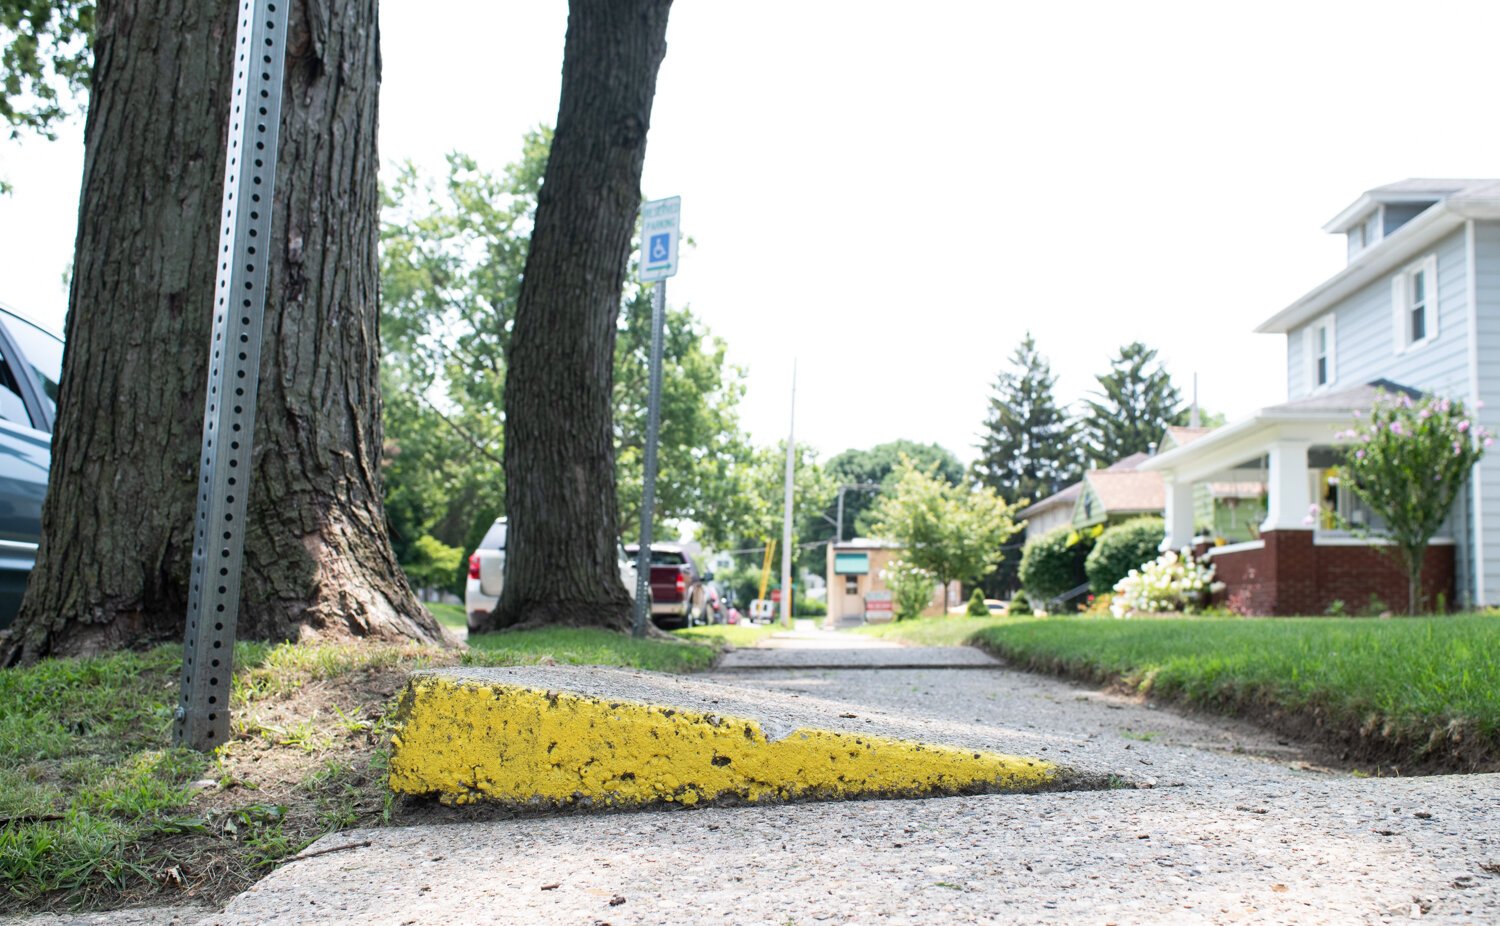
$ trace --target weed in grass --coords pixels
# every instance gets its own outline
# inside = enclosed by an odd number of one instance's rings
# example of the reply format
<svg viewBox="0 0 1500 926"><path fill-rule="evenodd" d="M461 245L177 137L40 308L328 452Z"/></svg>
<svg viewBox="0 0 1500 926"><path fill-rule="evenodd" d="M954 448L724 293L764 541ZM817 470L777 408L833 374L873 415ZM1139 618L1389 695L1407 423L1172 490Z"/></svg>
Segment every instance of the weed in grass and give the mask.
<svg viewBox="0 0 1500 926"><path fill-rule="evenodd" d="M338 725L344 730L349 733L367 732L373 729L373 724L365 719L347 714L337 706L332 708L338 719Z"/></svg>
<svg viewBox="0 0 1500 926"><path fill-rule="evenodd" d="M1136 741L1149 742L1155 740L1160 734L1156 732L1148 731L1139 732L1128 730L1122 730L1120 735L1124 738Z"/></svg>

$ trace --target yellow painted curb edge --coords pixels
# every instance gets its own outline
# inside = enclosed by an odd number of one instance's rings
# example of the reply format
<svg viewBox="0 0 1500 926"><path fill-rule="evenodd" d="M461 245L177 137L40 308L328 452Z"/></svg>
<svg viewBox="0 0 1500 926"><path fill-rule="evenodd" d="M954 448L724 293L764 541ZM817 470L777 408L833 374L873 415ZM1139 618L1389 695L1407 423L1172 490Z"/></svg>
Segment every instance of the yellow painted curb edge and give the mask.
<svg viewBox="0 0 1500 926"><path fill-rule="evenodd" d="M1056 765L1037 759L835 731L800 728L781 740L770 741L755 720L521 686L437 676L418 676L404 692L389 770L389 785L396 793L436 796L445 803L462 804L480 800L527 806L685 804L722 799L753 801L1037 790L1052 784L1060 773Z"/></svg>

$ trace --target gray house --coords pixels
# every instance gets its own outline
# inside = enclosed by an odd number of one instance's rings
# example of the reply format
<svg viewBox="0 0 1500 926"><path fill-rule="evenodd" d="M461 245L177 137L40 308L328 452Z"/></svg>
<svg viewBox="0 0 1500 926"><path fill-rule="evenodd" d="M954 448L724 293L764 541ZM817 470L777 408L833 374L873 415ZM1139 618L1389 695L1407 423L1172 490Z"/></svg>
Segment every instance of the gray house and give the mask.
<svg viewBox="0 0 1500 926"><path fill-rule="evenodd" d="M1357 412L1369 408L1378 389L1405 389L1440 394L1465 401L1491 431L1500 430L1500 180L1413 180L1390 184L1365 193L1324 227L1348 239L1348 266L1255 329L1286 336L1288 401L1157 455L1140 467L1165 476L1168 542L1178 549L1193 542L1193 486L1205 482L1259 482L1266 487L1267 515L1255 540L1210 549L1232 606L1248 613L1321 613L1334 599L1359 608L1372 594L1396 605L1405 600L1399 574L1366 538L1343 532L1314 512L1314 506L1336 507L1347 521L1360 525L1371 517L1331 471L1339 456L1339 433L1352 425ZM1491 453L1478 466L1423 567L1428 593L1467 606L1500 603L1500 453Z"/></svg>

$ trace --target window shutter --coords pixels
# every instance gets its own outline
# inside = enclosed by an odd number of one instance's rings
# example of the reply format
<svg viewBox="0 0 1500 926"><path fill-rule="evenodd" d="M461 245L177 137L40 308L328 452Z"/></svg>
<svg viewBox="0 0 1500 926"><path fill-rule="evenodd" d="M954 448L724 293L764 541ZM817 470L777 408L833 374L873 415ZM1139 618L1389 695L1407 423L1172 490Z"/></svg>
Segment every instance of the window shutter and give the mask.
<svg viewBox="0 0 1500 926"><path fill-rule="evenodd" d="M1403 271L1396 274L1392 280L1392 290L1391 294L1393 318L1393 333L1394 353L1399 354L1405 351L1408 341L1406 315L1407 292L1406 273Z"/></svg>
<svg viewBox="0 0 1500 926"><path fill-rule="evenodd" d="M1440 290L1437 269L1437 259L1435 255L1431 255L1424 260L1423 264L1428 290L1427 307L1425 315L1426 333L1428 340L1435 339L1439 333L1440 300L1439 296Z"/></svg>

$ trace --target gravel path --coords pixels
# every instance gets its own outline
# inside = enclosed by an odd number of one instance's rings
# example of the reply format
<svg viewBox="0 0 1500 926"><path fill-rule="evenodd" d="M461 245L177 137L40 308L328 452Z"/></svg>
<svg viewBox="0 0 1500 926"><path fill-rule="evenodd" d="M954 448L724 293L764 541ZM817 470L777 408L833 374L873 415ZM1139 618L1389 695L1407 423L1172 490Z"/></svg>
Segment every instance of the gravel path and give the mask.
<svg viewBox="0 0 1500 926"><path fill-rule="evenodd" d="M1300 749L1241 724L1192 718L1044 678L1000 669L868 668L888 647L833 647L821 639L821 669L806 669L806 648L782 649L791 668L732 669L709 678L778 701L793 693L810 710L883 718L954 736L1027 743L1039 754L1094 768L1113 767L1145 787L1103 791L580 815L355 831L327 837L309 851L368 841L370 846L331 852L284 867L198 925L361 923L365 926L437 926L441 924L668 924L1219 923L1383 923L1417 918L1446 923L1500 923L1500 775L1364 780L1309 764Z"/></svg>

